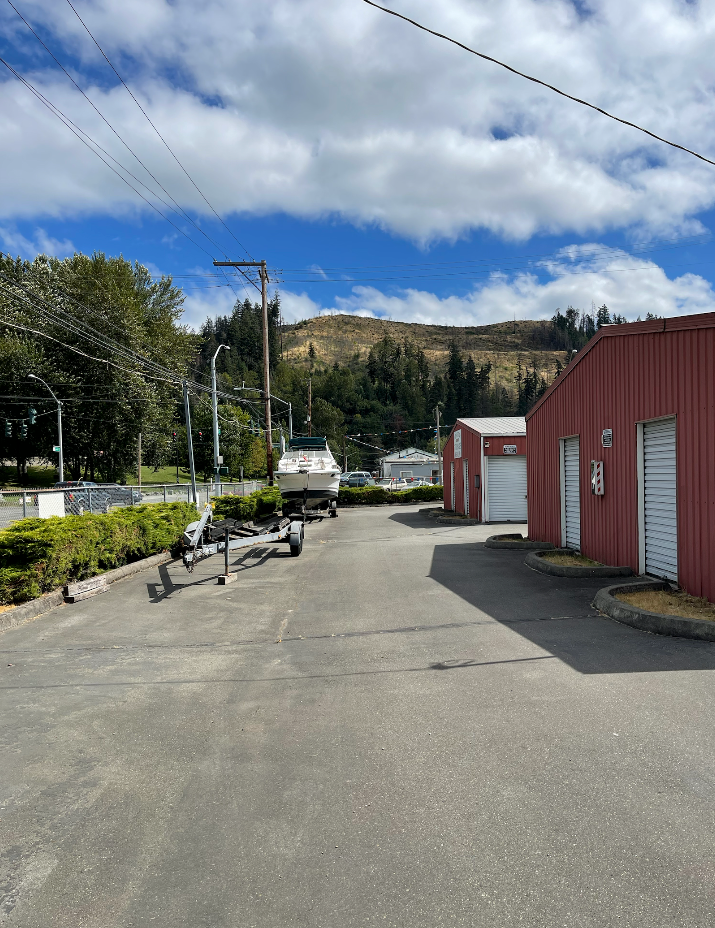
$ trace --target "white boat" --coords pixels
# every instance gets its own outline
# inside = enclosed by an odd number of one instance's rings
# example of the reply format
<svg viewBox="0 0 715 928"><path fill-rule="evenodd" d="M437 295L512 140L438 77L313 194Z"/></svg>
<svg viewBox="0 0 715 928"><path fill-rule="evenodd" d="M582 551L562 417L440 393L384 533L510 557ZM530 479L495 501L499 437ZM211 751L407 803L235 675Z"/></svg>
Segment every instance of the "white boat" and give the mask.
<svg viewBox="0 0 715 928"><path fill-rule="evenodd" d="M281 493L284 513L288 514L299 510L304 506L308 509L328 509L335 512L333 501L337 500L339 488L340 469L328 447L326 437L299 437L290 439L274 473L274 477Z"/></svg>

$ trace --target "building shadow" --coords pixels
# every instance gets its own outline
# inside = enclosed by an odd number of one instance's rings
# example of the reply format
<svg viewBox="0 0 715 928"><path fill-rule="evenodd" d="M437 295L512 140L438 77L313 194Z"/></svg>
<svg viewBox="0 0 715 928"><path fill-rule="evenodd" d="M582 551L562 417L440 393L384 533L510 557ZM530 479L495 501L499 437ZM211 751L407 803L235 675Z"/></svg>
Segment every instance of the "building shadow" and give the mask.
<svg viewBox="0 0 715 928"><path fill-rule="evenodd" d="M495 621L506 626L583 674L659 672L667 671L715 669L715 643L653 635L620 624L600 614L591 606L597 590L618 580L559 578L540 573L524 566L525 552L485 548L482 543L436 545L429 576Z"/></svg>
<svg viewBox="0 0 715 928"><path fill-rule="evenodd" d="M413 528L427 528L439 525L436 520L421 512L412 512L401 510L390 514L389 520Z"/></svg>

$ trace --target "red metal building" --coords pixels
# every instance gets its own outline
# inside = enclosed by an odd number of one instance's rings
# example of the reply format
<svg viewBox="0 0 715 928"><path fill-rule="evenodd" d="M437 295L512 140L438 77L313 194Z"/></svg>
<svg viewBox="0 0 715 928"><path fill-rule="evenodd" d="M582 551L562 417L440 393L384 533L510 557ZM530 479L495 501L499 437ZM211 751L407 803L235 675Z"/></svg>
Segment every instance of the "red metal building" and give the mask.
<svg viewBox="0 0 715 928"><path fill-rule="evenodd" d="M444 509L464 514L484 522L526 522L526 426L524 417L487 417L458 419L443 450Z"/></svg>
<svg viewBox="0 0 715 928"><path fill-rule="evenodd" d="M691 594L715 600L715 313L603 327L526 416L529 448L527 489L530 536L579 550L585 555L606 564L631 566L636 572L675 580Z"/></svg>

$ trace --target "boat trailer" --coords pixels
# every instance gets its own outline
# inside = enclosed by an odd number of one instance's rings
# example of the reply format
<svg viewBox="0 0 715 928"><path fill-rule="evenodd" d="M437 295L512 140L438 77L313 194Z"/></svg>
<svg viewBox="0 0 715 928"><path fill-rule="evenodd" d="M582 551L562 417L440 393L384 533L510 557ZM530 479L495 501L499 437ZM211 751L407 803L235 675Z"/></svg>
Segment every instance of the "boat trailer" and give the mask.
<svg viewBox="0 0 715 928"><path fill-rule="evenodd" d="M208 504L199 520L188 525L183 535L184 550L183 557L184 565L190 574L198 562L223 551L225 556L225 578L230 576L228 566L230 552L260 544L288 543L291 556L299 556L303 547L305 516L299 513L290 517L275 518L257 527L253 521L243 523L233 519L214 521L212 507Z"/></svg>

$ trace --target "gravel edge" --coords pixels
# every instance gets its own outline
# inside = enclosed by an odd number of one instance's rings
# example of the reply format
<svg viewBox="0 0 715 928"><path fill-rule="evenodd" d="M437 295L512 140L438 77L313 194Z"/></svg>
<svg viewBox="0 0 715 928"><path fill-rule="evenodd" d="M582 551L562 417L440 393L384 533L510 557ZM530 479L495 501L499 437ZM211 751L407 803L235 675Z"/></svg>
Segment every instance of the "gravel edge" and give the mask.
<svg viewBox="0 0 715 928"><path fill-rule="evenodd" d="M63 590L58 589L0 614L0 631L14 627L25 621L39 616L64 603ZM101 575L110 583L174 559L170 552L163 552L109 571Z"/></svg>
<svg viewBox="0 0 715 928"><path fill-rule="evenodd" d="M633 576L633 570L629 566L621 567L611 566L589 567L580 567L559 565L544 561L538 552L533 551L528 553L525 559L525 564L533 569L553 576L577 578L610 577L626 577ZM574 554L569 549L554 548L552 553Z"/></svg>
<svg viewBox="0 0 715 928"><path fill-rule="evenodd" d="M670 589L669 583L655 581L651 582L609 586L598 591L592 605L605 615L618 622L653 634L715 642L715 622L649 612L616 599L614 594L621 592Z"/></svg>

